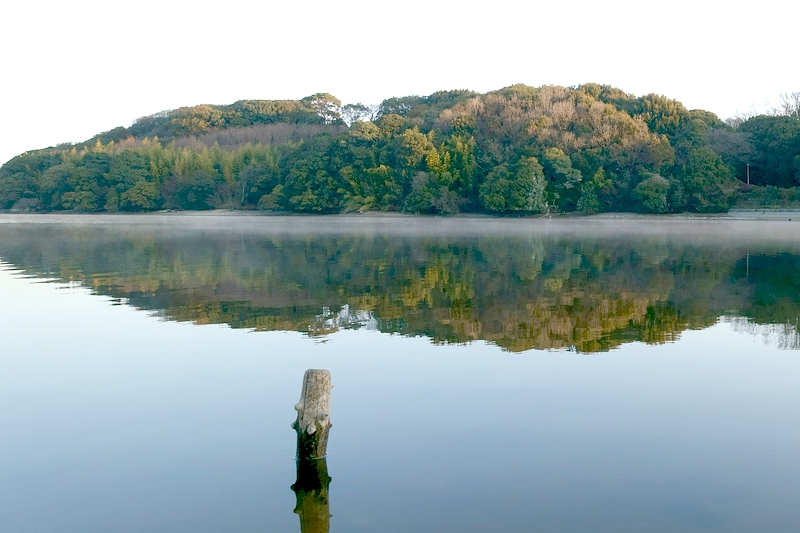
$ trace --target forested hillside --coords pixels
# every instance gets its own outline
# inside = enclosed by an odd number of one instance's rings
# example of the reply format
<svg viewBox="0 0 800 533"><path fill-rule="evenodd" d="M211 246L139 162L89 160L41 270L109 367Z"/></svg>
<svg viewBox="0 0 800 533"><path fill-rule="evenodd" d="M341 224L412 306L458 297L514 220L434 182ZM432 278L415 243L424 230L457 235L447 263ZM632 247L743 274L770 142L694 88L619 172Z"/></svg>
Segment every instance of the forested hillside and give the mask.
<svg viewBox="0 0 800 533"><path fill-rule="evenodd" d="M376 210L439 214L474 212L505 214L620 211L659 212L719 212L734 206L800 206L800 125L800 95L793 93L780 113L724 122L708 111L686 109L681 103L655 94L637 97L608 86L589 84L573 87L516 85L485 94L463 91L442 91L423 97L390 98L378 106L346 105L325 92L297 101L241 101L225 106L202 105L154 114L81 143L27 152L0 167L0 209L16 211L143 211L167 209L197 210L219 208L328 213Z"/></svg>

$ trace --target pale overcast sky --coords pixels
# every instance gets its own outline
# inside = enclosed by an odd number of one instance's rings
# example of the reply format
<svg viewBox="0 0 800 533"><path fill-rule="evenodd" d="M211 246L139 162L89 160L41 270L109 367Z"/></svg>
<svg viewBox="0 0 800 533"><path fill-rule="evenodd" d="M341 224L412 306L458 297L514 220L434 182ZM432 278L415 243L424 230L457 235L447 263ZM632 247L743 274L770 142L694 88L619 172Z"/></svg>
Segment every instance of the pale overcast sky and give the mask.
<svg viewBox="0 0 800 533"><path fill-rule="evenodd" d="M656 92L681 101L688 107L711 110L723 118L752 106L763 109L767 101L777 104L781 93L800 90L800 72L797 67L797 36L800 31L800 4L790 0L749 2L682 0L655 2L619 0L562 2L411 0L396 2L370 2L354 0L289 2L228 0L215 2L125 1L3 1L0 11L0 92L5 110L1 124L0 163L23 151L70 141L79 141L152 112L200 103L225 104L241 99L298 99L316 92L330 92L346 102L379 103L383 98L461 88L484 92L516 83L574 85L587 82L611 84L636 95Z"/></svg>

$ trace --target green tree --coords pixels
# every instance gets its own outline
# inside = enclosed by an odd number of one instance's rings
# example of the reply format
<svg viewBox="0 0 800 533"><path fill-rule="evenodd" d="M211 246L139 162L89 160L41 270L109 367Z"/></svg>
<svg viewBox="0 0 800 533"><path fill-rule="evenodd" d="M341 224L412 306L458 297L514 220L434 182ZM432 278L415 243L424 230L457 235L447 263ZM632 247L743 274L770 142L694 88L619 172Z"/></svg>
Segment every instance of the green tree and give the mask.
<svg viewBox="0 0 800 533"><path fill-rule="evenodd" d="M773 185L781 187L787 187L800 185L800 174L796 170L794 164L794 158L800 154L800 121L793 117L777 116L758 116L745 122L740 126L738 131L749 135L749 139L755 149L751 157L751 183L759 185Z"/></svg>
<svg viewBox="0 0 800 533"><path fill-rule="evenodd" d="M149 164L143 151L139 149L134 150L125 150L116 155L112 161L106 179L111 185L116 186L120 190L125 190L142 181L147 181L152 179L149 169Z"/></svg>
<svg viewBox="0 0 800 533"><path fill-rule="evenodd" d="M581 196L578 203L577 208L580 212L587 214L591 214L599 212L602 208L601 201L601 193L608 190L611 184L611 180L607 178L604 170L601 168L594 173L592 180L584 181L581 186Z"/></svg>
<svg viewBox="0 0 800 533"><path fill-rule="evenodd" d="M667 197L670 185L668 180L657 174L654 174L642 181L634 188L633 195L640 202L642 207L648 212L655 213L665 213L668 209L668 204Z"/></svg>
<svg viewBox="0 0 800 533"><path fill-rule="evenodd" d="M29 193L32 198L35 194L30 190L34 187L30 176L24 172L18 172L4 177L0 182L0 209L11 209L17 202L26 197L26 193ZM35 202L26 202L30 208L34 208L38 207L39 200Z"/></svg>
<svg viewBox="0 0 800 533"><path fill-rule="evenodd" d="M156 208L160 199L160 194L155 182L140 181L119 195L120 204L120 208L133 211L152 210Z"/></svg>
<svg viewBox="0 0 800 533"><path fill-rule="evenodd" d="M544 211L546 207L546 180L542 167L536 158L524 156L517 166L517 170L514 174L504 165L497 166L489 173L485 182L481 185L479 198L482 207L488 211L501 212L524 212L535 213Z"/></svg>
<svg viewBox="0 0 800 533"><path fill-rule="evenodd" d="M689 159L682 173L682 184L686 192L687 206L690 210L701 212L718 212L727 210L732 199L738 188L732 168L721 160L719 155L709 148L705 147L693 150L689 155Z"/></svg>
<svg viewBox="0 0 800 533"><path fill-rule="evenodd" d="M341 101L328 93L318 93L304 98L300 101L312 109L323 119L325 123L330 124L342 121L341 112Z"/></svg>
<svg viewBox="0 0 800 533"><path fill-rule="evenodd" d="M346 104L341 109L341 116L345 123L349 126L358 121L372 121L374 118L374 113L372 108L357 102L356 104Z"/></svg>
<svg viewBox="0 0 800 533"><path fill-rule="evenodd" d="M563 211L572 211L576 209L581 192L580 185L582 178L581 172L573 167L570 157L558 148L548 148L544 154L544 170L549 182L548 191L551 198L551 203Z"/></svg>

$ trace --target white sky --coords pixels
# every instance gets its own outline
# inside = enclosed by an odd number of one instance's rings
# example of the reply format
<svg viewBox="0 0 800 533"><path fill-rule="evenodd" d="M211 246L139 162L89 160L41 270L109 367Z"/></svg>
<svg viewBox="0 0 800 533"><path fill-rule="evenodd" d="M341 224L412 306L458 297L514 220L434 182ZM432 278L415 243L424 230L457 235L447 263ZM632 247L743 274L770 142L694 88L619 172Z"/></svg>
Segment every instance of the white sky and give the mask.
<svg viewBox="0 0 800 533"><path fill-rule="evenodd" d="M0 125L0 163L23 151L70 141L79 141L156 111L201 103L226 104L241 99L298 99L316 92L330 92L345 102L379 103L383 98L461 88L485 92L515 83L572 85L587 82L607 83L637 95L655 92L682 101L687 107L709 109L724 118L737 111L777 102L781 93L800 90L800 74L796 62L800 4L791 0L750 2L674 0L670 2L615 0L457 2L449 0L370 2L356 0L287 2L230 0L214 2L126 1L25 1L4 1L0 7L0 94L4 108Z"/></svg>

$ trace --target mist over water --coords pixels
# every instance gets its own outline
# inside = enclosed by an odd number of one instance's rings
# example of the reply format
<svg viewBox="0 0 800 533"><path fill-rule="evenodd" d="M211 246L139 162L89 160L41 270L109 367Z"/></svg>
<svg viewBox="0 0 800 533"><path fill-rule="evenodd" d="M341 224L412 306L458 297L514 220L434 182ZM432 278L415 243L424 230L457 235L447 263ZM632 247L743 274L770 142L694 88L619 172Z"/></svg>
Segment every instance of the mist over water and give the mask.
<svg viewBox="0 0 800 533"><path fill-rule="evenodd" d="M305 368L329 368L334 384L327 466L331 532L471 531L513 531L796 531L798 525L800 412L798 321L800 317L800 234L794 221L647 218L521 219L386 217L299 217L167 214L142 216L0 216L0 521L7 531L297 531L293 417Z"/></svg>
<svg viewBox="0 0 800 533"><path fill-rule="evenodd" d="M64 217L8 217L0 225L0 258L31 275L80 283L94 291L171 320L221 324L256 330L292 330L320 336L345 328L364 328L449 342L489 341L510 350L566 348L587 352L604 351L631 340L660 344L677 339L682 331L710 326L730 315L739 331L767 331L755 325L781 325L781 346L794 346L800 311L800 281L794 273L800 264L800 241L795 223L751 220L648 218L526 219L383 217L160 216Z"/></svg>

